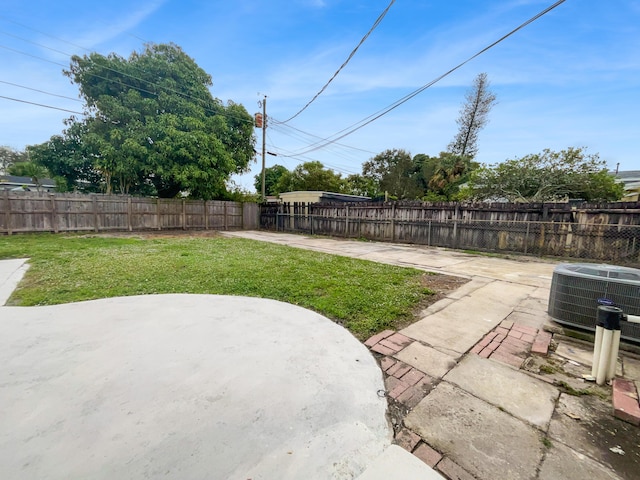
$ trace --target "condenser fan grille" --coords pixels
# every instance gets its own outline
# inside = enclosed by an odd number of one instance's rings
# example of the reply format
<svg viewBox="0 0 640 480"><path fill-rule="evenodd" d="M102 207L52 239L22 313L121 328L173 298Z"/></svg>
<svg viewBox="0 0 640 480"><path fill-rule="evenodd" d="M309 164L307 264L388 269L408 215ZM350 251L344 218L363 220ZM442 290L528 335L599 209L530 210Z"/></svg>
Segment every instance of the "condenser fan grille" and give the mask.
<svg viewBox="0 0 640 480"><path fill-rule="evenodd" d="M608 299L623 310L625 314L640 315L640 270L608 265L580 264L562 264L555 268L551 287L548 312L553 319L562 324L589 330L595 330L595 321L599 299ZM640 324L623 322L621 329L621 337L635 342L640 342Z"/></svg>

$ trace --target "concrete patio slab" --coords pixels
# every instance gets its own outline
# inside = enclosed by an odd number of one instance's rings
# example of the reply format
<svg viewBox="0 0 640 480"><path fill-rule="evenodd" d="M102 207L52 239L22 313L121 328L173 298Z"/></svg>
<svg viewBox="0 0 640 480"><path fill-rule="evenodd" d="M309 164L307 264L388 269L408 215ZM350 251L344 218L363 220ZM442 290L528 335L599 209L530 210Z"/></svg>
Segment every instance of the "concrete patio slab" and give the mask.
<svg viewBox="0 0 640 480"><path fill-rule="evenodd" d="M14 259L12 260L4 260L0 261L0 306L5 305L11 295L23 277L29 267L28 259Z"/></svg>
<svg viewBox="0 0 640 480"><path fill-rule="evenodd" d="M405 335L438 348L445 348L462 354L468 351L478 340L495 327L510 314L515 306L527 297L530 288L526 286L496 281L488 284L478 289L451 305L409 326L400 332Z"/></svg>
<svg viewBox="0 0 640 480"><path fill-rule="evenodd" d="M456 365L457 357L449 355L432 348L423 345L417 342L413 342L394 356L396 358L409 365L435 378L441 378Z"/></svg>
<svg viewBox="0 0 640 480"><path fill-rule="evenodd" d="M444 377L445 380L456 385L475 396L492 404L523 420L544 430L548 425L551 419L559 393L556 388L546 383L523 374L511 368L491 360L485 359L475 355L467 355L459 364Z"/></svg>
<svg viewBox="0 0 640 480"><path fill-rule="evenodd" d="M613 417L611 404L593 395L575 396L561 394L549 428L549 435L555 446L556 441L571 445L572 449L581 454L586 455L609 468L614 469L616 473L626 480L635 480L640 469L640 428ZM617 453L617 447L621 450L623 454Z"/></svg>
<svg viewBox="0 0 640 480"><path fill-rule="evenodd" d="M543 461L538 479L541 480L573 480L577 479L600 480L622 480L612 471L594 461L590 458L574 450L559 442L555 442L548 450Z"/></svg>
<svg viewBox="0 0 640 480"><path fill-rule="evenodd" d="M163 478L286 479L315 478L351 479L360 475L391 443L391 432L385 417L386 399L377 395L384 387L380 369L366 348L343 328L314 312L272 300L204 295L162 295L108 299L45 307L0 307L0 462L3 478L20 479L115 479Z"/></svg>
<svg viewBox="0 0 640 480"><path fill-rule="evenodd" d="M512 283L517 283L537 287L550 285L555 263L531 262L521 262L499 258L492 258L479 256L467 264L448 267L450 273L460 273L468 275L481 276Z"/></svg>
<svg viewBox="0 0 640 480"><path fill-rule="evenodd" d="M543 445L538 430L453 385L443 381L426 397L417 406L405 419L406 426L416 432L430 445L454 461L479 479L484 480L499 479L522 480L535 478L536 470L542 458Z"/></svg>
<svg viewBox="0 0 640 480"><path fill-rule="evenodd" d="M445 480L445 478L430 468L423 462L413 455L397 445L390 445L374 462L364 473L357 478L357 480Z"/></svg>

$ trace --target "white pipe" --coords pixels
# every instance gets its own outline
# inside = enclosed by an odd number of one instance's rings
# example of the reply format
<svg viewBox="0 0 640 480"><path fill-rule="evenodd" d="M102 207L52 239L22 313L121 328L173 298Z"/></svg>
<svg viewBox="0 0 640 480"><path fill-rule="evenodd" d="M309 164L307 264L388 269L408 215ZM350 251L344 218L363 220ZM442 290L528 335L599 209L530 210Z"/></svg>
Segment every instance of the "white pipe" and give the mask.
<svg viewBox="0 0 640 480"><path fill-rule="evenodd" d="M596 378L597 374L602 345L603 327L597 324L596 329L594 347L593 360L592 364L591 377Z"/></svg>
<svg viewBox="0 0 640 480"><path fill-rule="evenodd" d="M606 378L607 381L613 379L616 371L620 340L621 334L621 330L614 330L613 333L611 354L609 358L609 367Z"/></svg>
<svg viewBox="0 0 640 480"><path fill-rule="evenodd" d="M598 369L596 375L596 383L599 385L603 385L605 381L608 370L608 365L610 358L612 346L613 330L604 329L603 333L602 346L598 365Z"/></svg>
<svg viewBox="0 0 640 480"><path fill-rule="evenodd" d="M627 315L627 321L631 323L640 323L640 316L631 315Z"/></svg>

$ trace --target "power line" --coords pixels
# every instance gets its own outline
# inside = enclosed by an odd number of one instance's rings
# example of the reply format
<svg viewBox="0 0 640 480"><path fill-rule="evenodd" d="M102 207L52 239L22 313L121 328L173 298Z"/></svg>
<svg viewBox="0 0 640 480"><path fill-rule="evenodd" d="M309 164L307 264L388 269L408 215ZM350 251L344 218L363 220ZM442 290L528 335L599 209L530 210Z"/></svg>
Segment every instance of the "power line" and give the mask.
<svg viewBox="0 0 640 480"><path fill-rule="evenodd" d="M83 115L83 113L67 109L65 109L48 105L32 102L20 99L13 98L0 95L0 98L18 102L42 107L51 109L63 111L71 113Z"/></svg>
<svg viewBox="0 0 640 480"><path fill-rule="evenodd" d="M270 117L271 122L276 125L292 129L305 135L319 139L323 140L323 138L319 136L305 131L287 124L272 117ZM338 143L336 142L335 144L342 147L351 149L375 155L378 152L375 152L360 148L344 144Z"/></svg>
<svg viewBox="0 0 640 480"><path fill-rule="evenodd" d="M66 99L82 103L80 99L48 92L30 87L6 81L0 80L0 83L9 85L24 89L30 90L48 95Z"/></svg>
<svg viewBox="0 0 640 480"><path fill-rule="evenodd" d="M551 11L567 0L559 0L522 24L459 64L440 76L386 107L340 131L320 141L310 145L307 149L296 155L304 155L330 145L362 128L380 118L419 94L482 54L500 43L517 32Z"/></svg>
<svg viewBox="0 0 640 480"><path fill-rule="evenodd" d="M322 88L319 91L305 106L292 116L283 122L281 123L286 123L295 118L310 106L324 91L340 72L349 62L363 43L364 43L369 36L381 22L391 7L395 2L395 0L391 0L389 4L376 20L371 28L352 51L348 57Z"/></svg>

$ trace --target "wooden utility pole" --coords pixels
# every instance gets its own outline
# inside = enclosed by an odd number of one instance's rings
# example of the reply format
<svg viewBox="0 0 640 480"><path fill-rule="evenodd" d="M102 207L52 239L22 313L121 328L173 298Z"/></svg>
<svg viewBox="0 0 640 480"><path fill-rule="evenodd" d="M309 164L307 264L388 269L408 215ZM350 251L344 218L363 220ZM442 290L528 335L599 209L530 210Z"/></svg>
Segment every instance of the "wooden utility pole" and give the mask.
<svg viewBox="0 0 640 480"><path fill-rule="evenodd" d="M266 202L265 176L265 166L266 144L266 130L267 122L266 109L267 97L265 94L262 104L263 111L262 126L262 164L261 181L262 179L261 191L262 201Z"/></svg>

